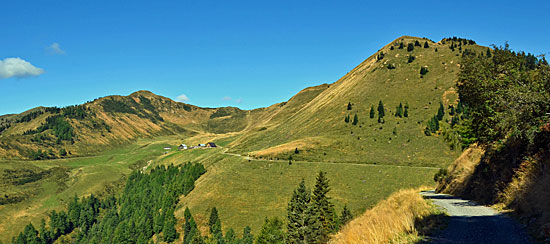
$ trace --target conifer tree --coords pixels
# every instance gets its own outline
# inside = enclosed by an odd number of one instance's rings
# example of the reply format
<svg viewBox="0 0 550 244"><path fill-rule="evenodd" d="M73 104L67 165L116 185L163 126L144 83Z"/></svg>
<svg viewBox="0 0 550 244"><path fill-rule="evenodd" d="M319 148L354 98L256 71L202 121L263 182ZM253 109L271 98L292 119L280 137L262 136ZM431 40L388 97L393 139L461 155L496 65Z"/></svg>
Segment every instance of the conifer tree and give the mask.
<svg viewBox="0 0 550 244"><path fill-rule="evenodd" d="M347 109L348 110L352 110L352 106L351 102L348 102Z"/></svg>
<svg viewBox="0 0 550 244"><path fill-rule="evenodd" d="M409 43L407 47L407 51L411 52L412 51L414 50L414 45L411 43Z"/></svg>
<svg viewBox="0 0 550 244"><path fill-rule="evenodd" d="M224 239L226 244L238 244L238 239L236 237L235 231L231 228L229 228L226 232Z"/></svg>
<svg viewBox="0 0 550 244"><path fill-rule="evenodd" d="M424 48L429 48L429 45L427 41L424 43Z"/></svg>
<svg viewBox="0 0 550 244"><path fill-rule="evenodd" d="M421 45L419 41L417 40L415 40L414 46L416 46L420 47Z"/></svg>
<svg viewBox="0 0 550 244"><path fill-rule="evenodd" d="M347 223L353 219L353 214L352 216L350 209L346 206L348 205L344 205L342 212L340 216L340 223L343 225L347 224Z"/></svg>
<svg viewBox="0 0 550 244"><path fill-rule="evenodd" d="M349 123L350 119L348 114L347 116L346 116L344 121L346 122L344 123Z"/></svg>
<svg viewBox="0 0 550 244"><path fill-rule="evenodd" d="M211 211L208 224L209 224L210 231L212 234L214 229L213 229L215 224L219 221L218 211L217 211L216 207L213 207Z"/></svg>
<svg viewBox="0 0 550 244"><path fill-rule="evenodd" d="M163 231L162 229L163 237L164 241L169 243L172 242L177 239L179 235L178 234L175 228L177 221L175 218L174 214L172 209L168 211L167 210L166 218L164 222Z"/></svg>
<svg viewBox="0 0 550 244"><path fill-rule="evenodd" d="M490 48L487 48L486 55L489 59L492 55L491 54L491 52Z"/></svg>
<svg viewBox="0 0 550 244"><path fill-rule="evenodd" d="M444 113L444 108L442 102L440 102L440 104L437 115L437 118L440 122L443 119L445 112Z"/></svg>
<svg viewBox="0 0 550 244"><path fill-rule="evenodd" d="M197 225L194 219L191 214L190 210L186 207L185 211L184 212L184 218L185 220L183 229L184 233L184 238L183 243L186 244L190 243L193 239L195 235L200 235L200 233L197 227Z"/></svg>
<svg viewBox="0 0 550 244"><path fill-rule="evenodd" d="M372 104L371 107L370 111L369 116L371 119L374 118L375 114L374 108Z"/></svg>
<svg viewBox="0 0 550 244"><path fill-rule="evenodd" d="M338 227L336 223L334 207L330 201L330 197L326 195L330 191L329 182L325 172L320 171L316 179L315 187L312 193L311 201L313 209L319 212L319 220L322 227L320 233L321 242L324 243L328 241L328 235L335 232Z"/></svg>
<svg viewBox="0 0 550 244"><path fill-rule="evenodd" d="M435 48L434 52L438 52L438 48Z"/></svg>
<svg viewBox="0 0 550 244"><path fill-rule="evenodd" d="M379 118L383 118L385 116L384 107L384 106L381 100L379 102L378 108L378 112Z"/></svg>
<svg viewBox="0 0 550 244"><path fill-rule="evenodd" d="M402 42L400 42L398 49L403 49L404 47L404 43Z"/></svg>
<svg viewBox="0 0 550 244"><path fill-rule="evenodd" d="M258 244L285 244L285 237L283 227L283 222L276 217L272 219L266 218L263 225L261 230L257 237L256 242Z"/></svg>
<svg viewBox="0 0 550 244"><path fill-rule="evenodd" d="M409 106L407 102L404 107L404 111L403 115L404 117L408 117L409 114L408 113Z"/></svg>
<svg viewBox="0 0 550 244"><path fill-rule="evenodd" d="M307 215L311 196L310 190L306 187L303 178L299 185L294 191L291 199L287 207L287 237L286 241L290 244L295 243L304 243L309 232L309 219Z"/></svg>
<svg viewBox="0 0 550 244"><path fill-rule="evenodd" d="M245 226L243 230L243 233L242 238L240 242L240 244L253 244L254 238L252 234L251 233L251 228L249 226Z"/></svg>
<svg viewBox="0 0 550 244"><path fill-rule="evenodd" d="M354 118L352 124L355 125L357 125L358 121L358 117L356 113L354 116Z"/></svg>
<svg viewBox="0 0 550 244"><path fill-rule="evenodd" d="M294 153L297 154L299 154L299 152L298 148L295 148L295 149Z"/></svg>

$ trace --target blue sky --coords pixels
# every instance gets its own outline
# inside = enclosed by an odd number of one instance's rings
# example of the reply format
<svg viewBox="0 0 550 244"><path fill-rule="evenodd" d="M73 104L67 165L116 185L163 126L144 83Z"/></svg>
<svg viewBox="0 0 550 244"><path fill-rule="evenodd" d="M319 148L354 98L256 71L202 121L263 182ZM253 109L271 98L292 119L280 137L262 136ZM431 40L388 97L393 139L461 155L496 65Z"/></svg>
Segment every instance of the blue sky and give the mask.
<svg viewBox="0 0 550 244"><path fill-rule="evenodd" d="M343 1L70 1L21 1L2 2L0 29L0 114L18 113L37 106L64 106L83 103L106 95L127 95L138 90L147 90L174 99L183 94L188 98L187 103L206 107L235 106L245 109L261 107L284 101L305 87L335 81L384 45L403 35L426 37L436 41L449 35L470 38L483 45L510 43L512 49L541 54L550 53L550 21L547 16L550 5L547 1L500 1L481 3L474 1ZM20 73L8 72L8 64L19 68Z"/></svg>

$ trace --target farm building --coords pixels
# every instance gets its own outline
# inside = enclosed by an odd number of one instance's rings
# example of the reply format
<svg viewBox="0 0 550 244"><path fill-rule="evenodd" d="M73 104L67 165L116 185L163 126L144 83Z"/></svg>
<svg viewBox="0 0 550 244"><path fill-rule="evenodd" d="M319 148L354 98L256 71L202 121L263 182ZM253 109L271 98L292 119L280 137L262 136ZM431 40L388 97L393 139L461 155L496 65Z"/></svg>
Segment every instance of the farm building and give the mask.
<svg viewBox="0 0 550 244"><path fill-rule="evenodd" d="M189 147L185 144L181 144L178 148L180 150L187 150L188 148Z"/></svg>
<svg viewBox="0 0 550 244"><path fill-rule="evenodd" d="M207 148L213 148L217 147L215 143L211 142L208 142L206 145Z"/></svg>

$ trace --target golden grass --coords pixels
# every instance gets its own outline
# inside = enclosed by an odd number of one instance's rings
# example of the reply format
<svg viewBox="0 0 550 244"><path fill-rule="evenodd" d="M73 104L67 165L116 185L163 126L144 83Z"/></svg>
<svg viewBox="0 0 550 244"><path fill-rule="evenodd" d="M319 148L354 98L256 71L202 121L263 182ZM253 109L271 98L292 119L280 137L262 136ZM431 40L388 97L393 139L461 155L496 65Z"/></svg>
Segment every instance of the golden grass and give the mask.
<svg viewBox="0 0 550 244"><path fill-rule="evenodd" d="M382 201L371 209L366 211L363 215L356 218L342 228L340 232L335 235L329 243L333 244L348 243L364 244L388 243L402 237L404 233L418 235L415 226L415 220L431 215L432 207L419 193L422 189L408 189L406 190L401 190L393 194L387 199Z"/></svg>
<svg viewBox="0 0 550 244"><path fill-rule="evenodd" d="M475 170L476 166L480 163L481 158L485 151L485 150L480 147L476 145L472 145L467 149L448 167L448 171L450 176L446 181L440 183L437 187L437 191L455 195L460 195L463 193L465 185L464 183L470 178Z"/></svg>

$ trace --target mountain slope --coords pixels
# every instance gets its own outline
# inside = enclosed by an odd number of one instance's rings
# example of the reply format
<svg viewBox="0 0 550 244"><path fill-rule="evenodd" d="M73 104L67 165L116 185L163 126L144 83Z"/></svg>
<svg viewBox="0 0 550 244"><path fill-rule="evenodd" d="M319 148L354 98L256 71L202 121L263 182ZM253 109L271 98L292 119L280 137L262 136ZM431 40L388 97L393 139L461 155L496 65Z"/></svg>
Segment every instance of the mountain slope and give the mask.
<svg viewBox="0 0 550 244"><path fill-rule="evenodd" d="M293 100L283 105L279 114L285 114L285 119L275 117L264 123L266 129L262 131L249 131L231 145L234 152L245 153L250 152L254 155L264 157L288 158L291 154L294 158L311 160L409 164L436 165L444 164L458 155L442 145L441 140L435 137L425 137L423 130L428 120L436 114L440 100L446 106L456 102L457 97L454 88L462 53L467 49L480 53L487 49L465 40L445 40L435 43L427 39L404 36L388 44L333 84L327 85L325 90L317 89L318 93L306 104L302 104L298 107L286 108ZM379 101L383 102L385 109L384 123L378 123L377 117L370 119L369 114L372 105L376 112ZM409 105L408 118L398 118L393 116L399 103ZM352 119L357 113L359 124L345 123L344 118L349 115ZM424 75L420 74L421 67L426 67L430 71ZM292 155L296 147L302 149L298 155ZM352 110L347 110L347 103L352 103ZM406 50L409 43L413 46L411 51ZM460 48L454 48L460 42ZM399 48L402 42L404 48ZM414 56L414 60L408 58Z"/></svg>
<svg viewBox="0 0 550 244"><path fill-rule="evenodd" d="M222 133L242 130L248 123L248 113L237 108L203 108L174 101L147 91L139 91L126 96L108 96L80 105L61 108L45 108L41 107L30 110L18 115L4 116L0 122L1 127L0 158L23 158L40 159L82 155L86 155L107 149L115 145L125 144L138 138L174 134L188 135L211 132ZM63 149L69 154L64 156Z"/></svg>

